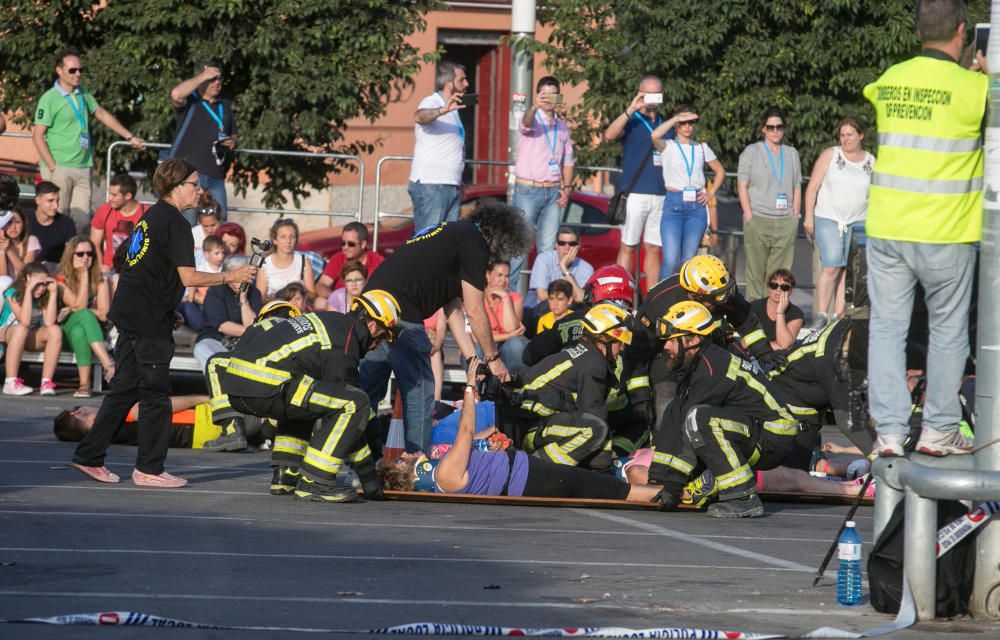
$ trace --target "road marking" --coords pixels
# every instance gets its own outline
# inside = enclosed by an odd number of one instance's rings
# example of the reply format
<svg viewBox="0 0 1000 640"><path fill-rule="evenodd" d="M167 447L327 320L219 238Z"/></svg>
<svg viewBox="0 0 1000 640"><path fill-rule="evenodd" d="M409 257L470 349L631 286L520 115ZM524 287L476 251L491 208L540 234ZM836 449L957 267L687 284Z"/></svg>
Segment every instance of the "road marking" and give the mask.
<svg viewBox="0 0 1000 640"><path fill-rule="evenodd" d="M736 609L728 609L720 611L719 613L732 614L749 614L803 616L801 615L828 617L826 616L843 616L858 617L858 611L847 610L807 609L794 610L779 608L738 608Z"/></svg>
<svg viewBox="0 0 1000 640"><path fill-rule="evenodd" d="M290 525L328 526L339 527L369 527L385 529L416 529L450 531L496 531L496 526L454 525L431 525L346 521L340 520L333 522L327 521L271 520L254 517L237 517L173 514L157 514L69 511L42 511L11 509L0 509L0 514L7 514L68 517L127 518L180 519L216 521L233 521ZM544 533L575 535L581 534L607 536L611 535L647 537L660 535L656 533L643 531L560 529L504 526L503 530L511 532ZM711 534L695 534L704 538L748 541L828 543L831 539L793 538L766 536L742 536Z"/></svg>
<svg viewBox="0 0 1000 640"><path fill-rule="evenodd" d="M595 561L477 558L432 557L420 556L347 555L337 554L288 554L149 549L96 549L29 547L0 547L0 551L7 552L53 554L51 553L168 556L201 557L225 557L255 559L364 561L449 563L482 564L609 567L626 567L736 570L760 571L767 568L758 566L724 566L689 564L675 564L640 562L603 562ZM775 568L774 570L799 571L794 568ZM806 568L810 573L814 570Z"/></svg>
<svg viewBox="0 0 1000 640"><path fill-rule="evenodd" d="M798 563L768 555L762 554L706 539L704 537L685 533L643 521L594 510L573 509L575 512L638 528L663 536L694 544L740 557L744 559L751 559L785 570L813 573L814 569Z"/></svg>
<svg viewBox="0 0 1000 640"><path fill-rule="evenodd" d="M148 594L127 592L31 591L0 590L0 596L52 598L99 598L112 599L225 601L274 603L341 604L353 605L362 604L387 605L441 606L460 606L477 607L486 612L493 607L547 609L545 608L575 609L612 608L616 610L628 610L649 612L658 610L656 606L638 606L615 602L598 601L585 603L568 603L531 601L519 602L503 601L429 600L351 597L347 596L338 598L301 596L285 597L270 595L263 596L173 593Z"/></svg>

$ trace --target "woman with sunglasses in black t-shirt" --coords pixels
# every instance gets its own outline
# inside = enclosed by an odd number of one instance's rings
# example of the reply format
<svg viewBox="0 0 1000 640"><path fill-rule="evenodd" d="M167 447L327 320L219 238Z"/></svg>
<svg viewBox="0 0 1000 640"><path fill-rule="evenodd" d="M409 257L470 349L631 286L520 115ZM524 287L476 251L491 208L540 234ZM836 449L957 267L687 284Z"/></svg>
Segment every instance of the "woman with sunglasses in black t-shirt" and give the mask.
<svg viewBox="0 0 1000 640"><path fill-rule="evenodd" d="M794 346L798 333L804 322L804 315L801 309L789 301L794 290L796 281L792 272L786 269L778 269L769 275L767 282L768 289L766 297L751 302L751 307L772 347L776 351L784 351Z"/></svg>

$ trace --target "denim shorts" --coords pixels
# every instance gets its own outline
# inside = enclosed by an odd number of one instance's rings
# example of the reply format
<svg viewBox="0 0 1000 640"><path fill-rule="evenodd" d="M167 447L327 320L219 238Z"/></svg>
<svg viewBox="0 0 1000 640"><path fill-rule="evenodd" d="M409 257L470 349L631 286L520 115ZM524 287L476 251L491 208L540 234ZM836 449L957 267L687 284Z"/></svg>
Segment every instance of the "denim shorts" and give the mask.
<svg viewBox="0 0 1000 640"><path fill-rule="evenodd" d="M846 268L851 239L854 229L860 229L860 233L864 232L864 221L859 221L845 227L844 233L840 233L837 222L831 219L816 216L815 221L814 232L816 245L819 250L821 266L825 268Z"/></svg>

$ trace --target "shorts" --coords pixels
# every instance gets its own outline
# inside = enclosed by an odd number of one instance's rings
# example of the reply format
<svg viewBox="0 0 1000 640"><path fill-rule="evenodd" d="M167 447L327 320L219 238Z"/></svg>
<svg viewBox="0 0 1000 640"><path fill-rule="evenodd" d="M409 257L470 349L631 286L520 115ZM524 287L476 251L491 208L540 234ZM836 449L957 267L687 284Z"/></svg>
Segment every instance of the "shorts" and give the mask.
<svg viewBox="0 0 1000 640"><path fill-rule="evenodd" d="M838 222L832 219L816 216L814 230L815 242L820 254L820 260L822 268L841 268L846 267L852 234L854 229L859 229L863 234L865 221L859 221L847 226L842 234L839 230Z"/></svg>
<svg viewBox="0 0 1000 640"><path fill-rule="evenodd" d="M646 243L657 247L661 246L660 231L660 223L665 195L659 195L634 193L629 195L627 199L626 220L622 228L621 237L622 244L633 247L638 245L643 238Z"/></svg>

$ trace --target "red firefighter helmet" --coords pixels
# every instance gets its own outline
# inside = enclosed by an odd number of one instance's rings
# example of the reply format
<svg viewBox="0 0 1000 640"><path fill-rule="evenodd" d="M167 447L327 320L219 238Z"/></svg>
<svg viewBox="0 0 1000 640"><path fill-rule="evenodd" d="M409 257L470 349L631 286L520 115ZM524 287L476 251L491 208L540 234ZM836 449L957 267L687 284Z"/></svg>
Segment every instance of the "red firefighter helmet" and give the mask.
<svg viewBox="0 0 1000 640"><path fill-rule="evenodd" d="M630 273L623 267L617 264L613 264L597 268L585 285L586 301L587 305L595 305L603 302L612 301L625 305L630 312L635 298L636 290L635 283Z"/></svg>

